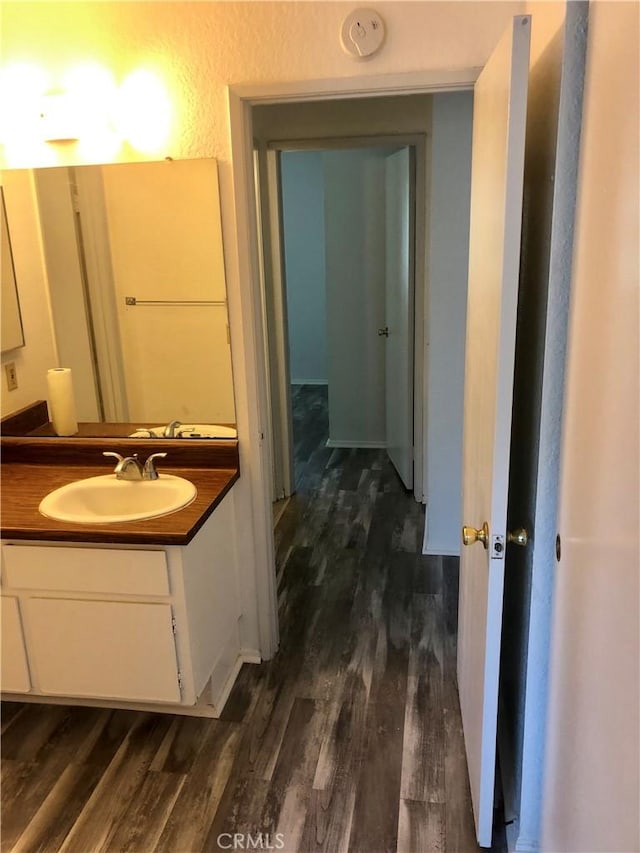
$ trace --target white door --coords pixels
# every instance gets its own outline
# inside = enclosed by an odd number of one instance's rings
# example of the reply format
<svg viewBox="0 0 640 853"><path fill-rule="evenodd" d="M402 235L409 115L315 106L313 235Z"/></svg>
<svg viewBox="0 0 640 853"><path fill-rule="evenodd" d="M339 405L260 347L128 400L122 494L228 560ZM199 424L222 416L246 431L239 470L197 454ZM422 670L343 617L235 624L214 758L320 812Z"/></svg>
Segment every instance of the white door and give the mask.
<svg viewBox="0 0 640 853"><path fill-rule="evenodd" d="M378 332L386 337L385 368L386 392L385 401L387 453L407 489L413 488L413 291L411 287L410 214L411 165L409 148L405 147L385 159L385 315L386 327Z"/></svg>
<svg viewBox="0 0 640 853"><path fill-rule="evenodd" d="M474 90L474 110L466 356L465 371L463 458L463 523L469 527L460 566L458 681L471 791L478 842L482 846L491 846L495 770L497 710L506 534L506 521L521 225L530 32L530 17L518 16L500 42L479 77Z"/></svg>

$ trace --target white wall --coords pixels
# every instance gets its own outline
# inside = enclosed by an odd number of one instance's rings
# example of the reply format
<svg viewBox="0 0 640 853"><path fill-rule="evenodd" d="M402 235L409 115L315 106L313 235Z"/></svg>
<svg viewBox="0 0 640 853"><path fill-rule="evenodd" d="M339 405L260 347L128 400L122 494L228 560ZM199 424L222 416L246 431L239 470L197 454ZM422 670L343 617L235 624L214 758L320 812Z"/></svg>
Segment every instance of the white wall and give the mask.
<svg viewBox="0 0 640 853"><path fill-rule="evenodd" d="M43 256L35 190L31 173L24 171L4 171L1 177L4 190L25 342L25 346L2 354L2 366L11 361L15 362L19 388L8 392L3 368L0 383L2 388L1 401L1 413L3 417L38 400L47 400L46 372L49 368L58 366L48 298L48 290Z"/></svg>
<svg viewBox="0 0 640 853"><path fill-rule="evenodd" d="M426 407L427 449L425 464L427 507L425 538L425 554L460 554L462 429L469 225L473 95L466 93L433 95L429 258L429 285L428 314L426 320L429 345Z"/></svg>
<svg viewBox="0 0 640 853"><path fill-rule="evenodd" d="M324 177L322 155L320 151L288 151L281 154L282 215L284 238L285 270L289 341L290 376L292 384L327 384L327 363L324 204Z"/></svg>
<svg viewBox="0 0 640 853"><path fill-rule="evenodd" d="M552 642L542 850L554 851L638 851L640 847L640 794L639 573L639 493L638 284L639 182L637 136L639 121L639 7L636 3L594 2L590 3L584 112L571 301L561 476L559 533L562 541L562 557L557 566Z"/></svg>
<svg viewBox="0 0 640 853"><path fill-rule="evenodd" d="M385 215L384 150L371 148L324 152L327 301L328 371L329 381L329 445L353 447L386 446L385 408L385 338L378 336L377 329L385 325Z"/></svg>

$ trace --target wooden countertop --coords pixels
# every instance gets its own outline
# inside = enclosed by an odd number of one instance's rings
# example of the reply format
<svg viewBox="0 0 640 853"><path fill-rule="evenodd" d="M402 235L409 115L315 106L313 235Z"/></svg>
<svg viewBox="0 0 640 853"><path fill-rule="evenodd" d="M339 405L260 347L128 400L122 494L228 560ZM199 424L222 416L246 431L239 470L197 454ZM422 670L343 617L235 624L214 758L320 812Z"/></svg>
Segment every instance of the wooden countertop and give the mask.
<svg viewBox="0 0 640 853"><path fill-rule="evenodd" d="M192 539L239 477L237 441L222 442L198 440L196 449L194 440L131 440L78 438L74 439L18 438L2 438L2 501L0 521L2 538L79 542L185 545ZM191 504L178 511L155 518L126 523L78 524L57 521L42 516L38 509L40 501L50 492L73 481L109 473L113 466L106 460L97 465L102 450L115 450L126 456L138 451L142 460L151 452L166 451L173 459L159 460L158 471L183 477L196 485L197 496Z"/></svg>

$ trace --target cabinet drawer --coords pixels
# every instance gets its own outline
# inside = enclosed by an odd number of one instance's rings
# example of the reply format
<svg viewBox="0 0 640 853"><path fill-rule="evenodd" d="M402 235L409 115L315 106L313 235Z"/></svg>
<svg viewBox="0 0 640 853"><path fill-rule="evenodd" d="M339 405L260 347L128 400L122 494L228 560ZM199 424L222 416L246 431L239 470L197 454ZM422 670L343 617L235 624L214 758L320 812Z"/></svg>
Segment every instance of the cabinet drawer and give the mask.
<svg viewBox="0 0 640 853"><path fill-rule="evenodd" d="M181 697L170 604L113 602L30 598L25 604L27 623L29 627L28 650L38 688L43 693L55 695L180 703Z"/></svg>
<svg viewBox="0 0 640 853"><path fill-rule="evenodd" d="M3 588L9 588L61 592L75 592L150 595L164 596L170 594L165 552L123 549L78 548L41 546L3 545Z"/></svg>

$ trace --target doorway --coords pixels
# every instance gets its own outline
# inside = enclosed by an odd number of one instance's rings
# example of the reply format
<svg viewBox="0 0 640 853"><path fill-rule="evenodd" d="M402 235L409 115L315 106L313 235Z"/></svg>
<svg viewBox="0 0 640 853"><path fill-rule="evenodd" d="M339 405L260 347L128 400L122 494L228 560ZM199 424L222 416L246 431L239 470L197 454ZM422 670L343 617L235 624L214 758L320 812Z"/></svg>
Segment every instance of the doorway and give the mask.
<svg viewBox="0 0 640 853"><path fill-rule="evenodd" d="M245 500L252 519L251 535L246 541L247 579L247 607L255 607L258 647L263 657L270 658L278 648L278 629L272 508L273 492L270 415L272 390L265 369L272 340L266 335L267 316L262 281L269 287L266 271L260 269L260 257L270 258L279 247L272 245L271 230L261 246L262 229L256 199L265 199L265 185L255 186L254 158L260 159L259 177L265 182L270 160L267 140L336 137L336 122L343 124L340 134L358 137L371 130L374 121L377 134L415 133L417 126L428 132L426 103L433 96L467 99L470 108L477 68L371 79L351 78L323 81L321 91L313 82L253 87L232 87L229 91L229 110L232 152L233 208L226 210L224 225L235 237L237 251L229 256L228 276L232 336L238 336L236 397ZM451 268L443 264L443 294L438 311L445 320L438 319L431 303L428 319L429 328L419 329L422 341L416 335L416 349L422 348L422 357L415 363L427 372L434 359L433 337L436 331L445 343L459 336L464 340L464 320L453 330L448 320L453 313L450 298L454 291ZM450 446L441 448L434 465L430 466L434 474L450 468L446 460L459 465L460 453ZM425 410L437 411L443 423L441 430L448 438L447 422L455 423L456 413L426 401ZM429 226L427 207L416 200L416 232L426 232ZM449 389L456 380L462 389L463 376L458 363L454 373L443 371L443 386ZM459 529L455 509L442 514L451 520L451 532L455 539L451 553L457 553ZM466 218L459 215L451 220L452 243L458 243L462 235L460 224ZM425 172L420 178L421 158L416 159L416 187L428 186L433 177ZM432 298L435 288L431 271L428 294L418 288L415 299ZM455 131L442 149L450 152L464 135ZM420 280L419 267L427 259L417 252L416 280ZM446 541L437 541L438 553L446 553ZM428 413L415 406L416 418L423 417ZM446 490L437 490L451 500ZM428 507L428 522L433 512ZM318 115L320 105L326 112ZM432 381L429 388L438 390Z"/></svg>
<svg viewBox="0 0 640 853"><path fill-rule="evenodd" d="M272 414L274 442L282 443L281 461L288 458L289 479L282 470L275 472L276 498L289 496L295 489L308 455L309 436L295 434L297 426L313 427L304 409L308 405L318 410L319 418L328 417L327 445L332 448L385 448L406 489L413 487L413 449L415 210L415 146L382 144L373 138L364 142L345 139L303 150L278 142L277 157L277 185L268 191L280 200L277 241L282 253L279 279L273 275L273 288L266 297L284 309L278 314L271 305L269 335L286 343L270 364L270 371L279 375L272 387L285 388L285 423L279 423L277 408Z"/></svg>
<svg viewBox="0 0 640 853"><path fill-rule="evenodd" d="M398 397L387 407L394 415L403 410L403 429L392 445L404 449L404 480L419 502L424 502L424 392L427 368L425 345L427 280L428 188L429 138L432 100L427 95L407 98L353 99L337 102L256 105L252 110L254 157L258 203L257 216L264 267L262 313L267 334L263 346L269 370L267 399L274 500L293 493L294 482L292 455L291 385L290 360L297 361L287 336L287 292L296 286L285 267L283 227L282 161L316 157L317 169L329 172L334 191L346 196L346 184L353 186L351 198L365 202L350 217L344 205L336 208L342 217L342 229L337 224L339 216L321 215L329 224L333 243L327 259L334 264L325 279L344 300L349 291L353 297L348 312L341 317L336 298L320 309L333 324L331 335L340 352L330 365L335 382L329 384L332 415L330 442L333 446L383 447L387 444L384 377L372 388L372 377L384 370L385 354L401 340L404 348L396 355L404 375L404 406L398 405ZM403 220L405 242L416 245L415 261L405 253L405 278L415 290L415 302L409 293L404 301L405 336L399 338L387 322L383 291L385 274L384 221L376 223L376 215L383 215L384 203L374 209L375 194L384 199L384 157L404 148L405 168L409 173L410 199L403 202L414 215ZM354 218L361 223L350 251L349 232L355 228ZM372 300L367 288L372 282L380 297ZM342 262L348 255L351 261L349 277ZM393 308L404 300L390 298ZM377 172L377 181L369 178Z"/></svg>
<svg viewBox="0 0 640 853"><path fill-rule="evenodd" d="M426 507L425 554L457 556L459 552L462 415L468 241L471 138L473 93L457 91L407 97L359 98L327 102L257 105L252 108L254 159L257 174L258 224L265 263L262 288L266 298L261 306L266 331L263 364L288 364L287 342L282 317L287 308L283 293L284 253L280 232L281 198L271 187L279 187L279 159L283 150L295 152L296 156L328 146L354 147L379 144L398 147L402 143L415 149L415 220L416 236L414 357L414 496ZM290 378L286 370L273 370L266 388L267 444L272 483L271 501L293 491L293 469L291 459ZM396 134L384 132L395 127Z"/></svg>

